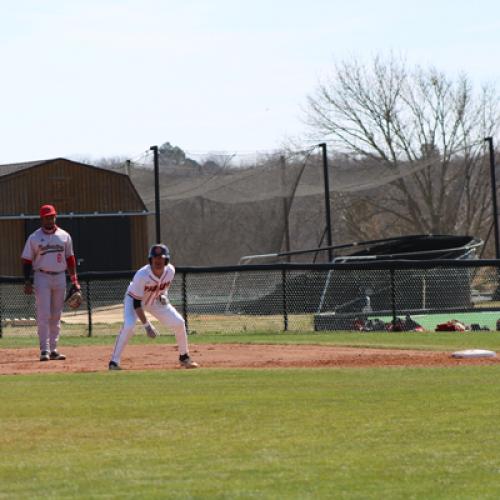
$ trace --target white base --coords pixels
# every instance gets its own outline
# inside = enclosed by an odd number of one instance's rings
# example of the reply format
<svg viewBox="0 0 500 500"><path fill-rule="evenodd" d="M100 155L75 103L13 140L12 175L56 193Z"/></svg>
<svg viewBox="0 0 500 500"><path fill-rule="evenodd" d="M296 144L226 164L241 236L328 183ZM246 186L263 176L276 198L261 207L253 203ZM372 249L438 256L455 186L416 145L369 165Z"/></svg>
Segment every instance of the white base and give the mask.
<svg viewBox="0 0 500 500"><path fill-rule="evenodd" d="M497 355L494 351L478 349L471 349L467 350L459 351L453 353L451 357L458 358L485 358L494 357Z"/></svg>

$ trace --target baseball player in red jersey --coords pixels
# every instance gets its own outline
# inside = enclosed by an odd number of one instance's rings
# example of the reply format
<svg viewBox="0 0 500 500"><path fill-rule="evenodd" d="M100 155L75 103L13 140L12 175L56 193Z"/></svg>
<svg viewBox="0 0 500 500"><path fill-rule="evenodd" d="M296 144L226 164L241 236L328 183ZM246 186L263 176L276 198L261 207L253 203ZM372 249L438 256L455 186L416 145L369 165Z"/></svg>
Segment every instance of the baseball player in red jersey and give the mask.
<svg viewBox="0 0 500 500"><path fill-rule="evenodd" d="M145 310L159 320L161 324L170 328L174 331L178 347L180 366L184 368L198 368L198 364L189 357L187 337L184 319L170 303L168 299L168 290L175 274L175 268L170 262L170 253L168 247L162 244L157 244L152 246L149 252L149 263L138 270L128 288L124 300L124 324L116 340L114 350L109 365L109 370L121 370L120 361L122 352L134 332L138 318L145 329L148 336L154 339L157 335L157 331L146 318Z"/></svg>
<svg viewBox="0 0 500 500"><path fill-rule="evenodd" d="M72 283L78 288L80 287L76 272L76 263L71 236L55 224L57 213L53 205L43 205L40 210L41 227L31 234L28 238L21 256L23 264L23 271L25 279L24 292L30 294L35 293L37 323L40 348L40 361L57 360L65 360L66 356L58 352L57 347L60 334L60 320L64 303L66 284L65 273L67 269ZM33 271L33 281L31 277Z"/></svg>

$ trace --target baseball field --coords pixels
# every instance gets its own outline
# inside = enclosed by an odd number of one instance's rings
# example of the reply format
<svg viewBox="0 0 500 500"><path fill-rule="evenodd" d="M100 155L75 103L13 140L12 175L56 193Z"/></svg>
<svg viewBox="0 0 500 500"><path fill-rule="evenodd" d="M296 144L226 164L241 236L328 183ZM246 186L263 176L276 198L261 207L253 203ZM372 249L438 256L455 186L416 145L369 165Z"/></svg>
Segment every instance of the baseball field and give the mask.
<svg viewBox="0 0 500 500"><path fill-rule="evenodd" d="M241 335L190 335L191 354L203 367L198 370L178 370L173 336L163 336L153 341L137 334L123 355L123 372L108 372L106 368L114 339L113 335L62 337L60 349L68 355L67 361L40 363L37 359L36 338L15 336L0 339L0 424L0 498L467 498L499 498L500 492L500 439L496 430L500 415L500 358L452 359L453 351L476 348L500 351L500 333L496 332L263 334L258 332Z"/></svg>

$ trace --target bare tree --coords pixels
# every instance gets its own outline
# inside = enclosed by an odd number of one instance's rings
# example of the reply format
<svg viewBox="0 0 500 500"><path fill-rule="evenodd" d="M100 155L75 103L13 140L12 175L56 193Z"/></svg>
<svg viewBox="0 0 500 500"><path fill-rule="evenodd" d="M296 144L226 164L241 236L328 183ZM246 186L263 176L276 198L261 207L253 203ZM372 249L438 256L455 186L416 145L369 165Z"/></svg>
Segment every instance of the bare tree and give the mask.
<svg viewBox="0 0 500 500"><path fill-rule="evenodd" d="M376 162L398 170L415 169L414 175L401 177L382 190L363 194L363 201L355 204L357 210L363 209L365 222L369 218L379 219L382 213L392 222L391 227L399 232L479 234L486 232L491 220L491 201L484 144L484 137L496 134L498 119L498 96L494 86L484 86L476 93L469 79L464 73L454 81L433 67L409 69L404 61L392 56L387 58L375 57L368 66L355 60L336 64L333 76L319 85L308 99L307 120L313 131L320 134L332 143L335 149L348 153L361 162ZM354 223L361 218L351 213L343 218L348 222ZM383 224L373 224L380 228Z"/></svg>

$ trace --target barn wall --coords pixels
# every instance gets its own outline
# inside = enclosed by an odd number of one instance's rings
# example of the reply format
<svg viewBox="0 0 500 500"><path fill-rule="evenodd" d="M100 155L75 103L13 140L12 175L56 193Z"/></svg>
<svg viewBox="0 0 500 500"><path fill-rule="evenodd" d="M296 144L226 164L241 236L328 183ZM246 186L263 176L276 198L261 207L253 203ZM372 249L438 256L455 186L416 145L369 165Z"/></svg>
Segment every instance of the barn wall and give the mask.
<svg viewBox="0 0 500 500"><path fill-rule="evenodd" d="M24 220L0 220L0 275L9 276L22 276L21 254L25 244L24 231Z"/></svg>
<svg viewBox="0 0 500 500"><path fill-rule="evenodd" d="M5 276L22 276L22 267L20 257L26 240L27 234L25 234L25 220L0 220L0 275ZM147 261L147 254L149 246L147 228L147 218L144 216L134 216L130 218L130 232L125 236L126 244L130 246L131 261L128 269L119 269L122 270L135 270L144 265ZM77 241L77 234L69 228L66 227L72 235L74 243L74 248L77 258L86 257L84 250L83 245ZM102 261L98 262L100 269L91 269L94 270L110 270L109 262L113 257L113 252L103 252L102 257ZM29 234L39 226L33 220L30 225ZM88 221L92 224L91 217ZM113 230L108 232L112 234ZM63 226L68 226L63 223Z"/></svg>
<svg viewBox="0 0 500 500"><path fill-rule="evenodd" d="M147 217L133 216L131 218L131 251L132 265L133 269L137 269L143 266L146 262L149 244L148 243L148 236Z"/></svg>
<svg viewBox="0 0 500 500"><path fill-rule="evenodd" d="M16 172L0 178L0 215L38 214L39 206L47 203L54 204L59 213L84 213L95 212L142 211L145 207L135 190L128 176L114 172L73 162L65 159L59 159L38 166Z"/></svg>

